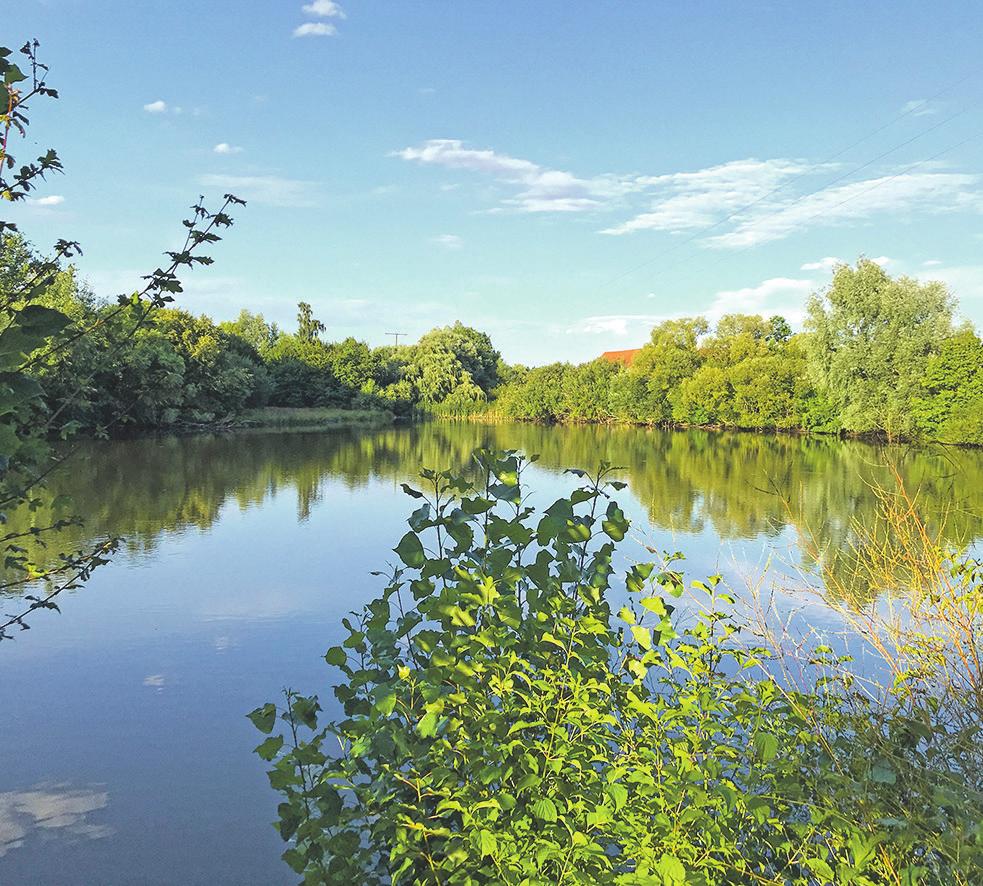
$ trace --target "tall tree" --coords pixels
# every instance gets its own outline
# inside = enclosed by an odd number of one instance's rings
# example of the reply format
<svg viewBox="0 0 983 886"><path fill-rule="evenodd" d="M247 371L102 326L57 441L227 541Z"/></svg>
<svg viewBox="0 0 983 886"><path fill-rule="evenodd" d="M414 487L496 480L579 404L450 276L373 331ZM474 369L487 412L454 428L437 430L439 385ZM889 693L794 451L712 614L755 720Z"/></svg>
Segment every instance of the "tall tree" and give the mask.
<svg viewBox="0 0 983 886"><path fill-rule="evenodd" d="M311 305L305 302L298 303L298 336L301 341L309 343L317 341L326 328L324 324L313 316L313 311Z"/></svg>
<svg viewBox="0 0 983 886"><path fill-rule="evenodd" d="M953 299L942 282L923 283L908 277L891 278L878 264L863 258L853 267L845 265L836 270L830 287L809 299L805 343L808 371L816 387L836 407L842 428L854 432L884 432L890 439L916 430L910 406L920 390L930 356L938 352L944 340L952 333Z"/></svg>

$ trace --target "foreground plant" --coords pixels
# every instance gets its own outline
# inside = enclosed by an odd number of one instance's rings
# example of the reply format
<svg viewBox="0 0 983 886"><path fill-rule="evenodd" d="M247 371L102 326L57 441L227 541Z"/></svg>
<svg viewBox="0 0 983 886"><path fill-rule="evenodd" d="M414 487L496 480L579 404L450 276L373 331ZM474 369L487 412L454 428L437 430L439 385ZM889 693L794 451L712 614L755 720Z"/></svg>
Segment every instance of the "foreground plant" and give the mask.
<svg viewBox="0 0 983 886"><path fill-rule="evenodd" d="M420 503L395 551L399 559L381 596L345 623L349 637L325 656L344 676L334 691L345 716L323 723L318 699L287 691L283 709L267 703L248 716L267 737L256 752L271 763L270 782L282 795L278 828L291 845L283 857L309 883L518 884L969 883L981 855L959 786L906 815L905 756L872 755L868 721L843 701L850 681L828 681L817 694L786 690L765 670L765 652L740 644L740 628L723 610L733 603L716 576L692 586L708 603L684 630L674 626L670 601L685 591L675 554L616 573L614 555L630 524L611 494L624 487L604 464L595 476L573 471L584 484L540 512L528 505L521 477L527 463L517 453L477 451L474 479L425 470L427 493L403 486ZM915 748L932 737L915 731L905 747Z"/></svg>

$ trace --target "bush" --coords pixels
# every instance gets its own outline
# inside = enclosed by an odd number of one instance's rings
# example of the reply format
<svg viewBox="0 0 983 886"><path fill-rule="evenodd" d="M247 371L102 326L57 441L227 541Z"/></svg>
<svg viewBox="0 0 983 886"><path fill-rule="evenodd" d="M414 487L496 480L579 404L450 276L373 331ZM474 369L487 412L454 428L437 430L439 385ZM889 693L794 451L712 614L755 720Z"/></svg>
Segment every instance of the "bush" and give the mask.
<svg viewBox="0 0 983 886"><path fill-rule="evenodd" d="M270 784L284 795L277 826L290 845L283 858L310 883L723 884L970 883L980 863L979 806L968 801L958 776L926 766L922 750L932 730L871 706L846 678L826 677L816 692L790 690L768 674L765 650L744 646L717 576L692 585L708 602L684 630L674 626L671 599L684 593L675 555L631 567L616 579L613 557L630 524L611 494L621 488L606 465L571 493L539 513L525 504L524 461L515 453L477 452L474 479L425 470L428 494L403 486L420 504L395 550L402 564L392 569L382 595L345 622L349 637L324 657L344 675L335 692L344 717L324 724L318 698L287 691L284 709L266 703L248 716L267 737L256 752L271 763ZM814 666L834 665L828 650L819 648ZM610 599L616 590L628 600L616 615Z"/></svg>

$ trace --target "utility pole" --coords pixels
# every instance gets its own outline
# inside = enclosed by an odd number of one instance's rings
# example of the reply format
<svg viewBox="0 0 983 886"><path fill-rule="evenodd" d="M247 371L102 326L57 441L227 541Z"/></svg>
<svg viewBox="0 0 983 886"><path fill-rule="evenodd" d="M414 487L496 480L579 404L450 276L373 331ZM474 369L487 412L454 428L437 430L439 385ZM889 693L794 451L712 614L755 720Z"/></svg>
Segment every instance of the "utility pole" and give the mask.
<svg viewBox="0 0 983 886"><path fill-rule="evenodd" d="M395 341L394 344L395 347L398 347L398 341L400 336L405 336L408 334L401 332L387 332L386 335L394 336Z"/></svg>

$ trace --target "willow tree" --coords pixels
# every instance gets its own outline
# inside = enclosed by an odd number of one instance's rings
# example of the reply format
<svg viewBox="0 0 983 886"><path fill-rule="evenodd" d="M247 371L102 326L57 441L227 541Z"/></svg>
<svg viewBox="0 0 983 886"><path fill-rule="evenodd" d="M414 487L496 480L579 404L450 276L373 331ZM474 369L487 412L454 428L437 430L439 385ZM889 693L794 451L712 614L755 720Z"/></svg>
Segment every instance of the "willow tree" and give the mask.
<svg viewBox="0 0 983 886"><path fill-rule="evenodd" d="M893 278L874 262L861 258L854 267L844 265L836 270L830 287L810 298L806 323L807 369L814 384L836 409L842 429L857 433L883 433L890 439L907 435L916 430L911 407L920 390L929 360L952 333L953 299L942 282L923 283L909 277Z"/></svg>

